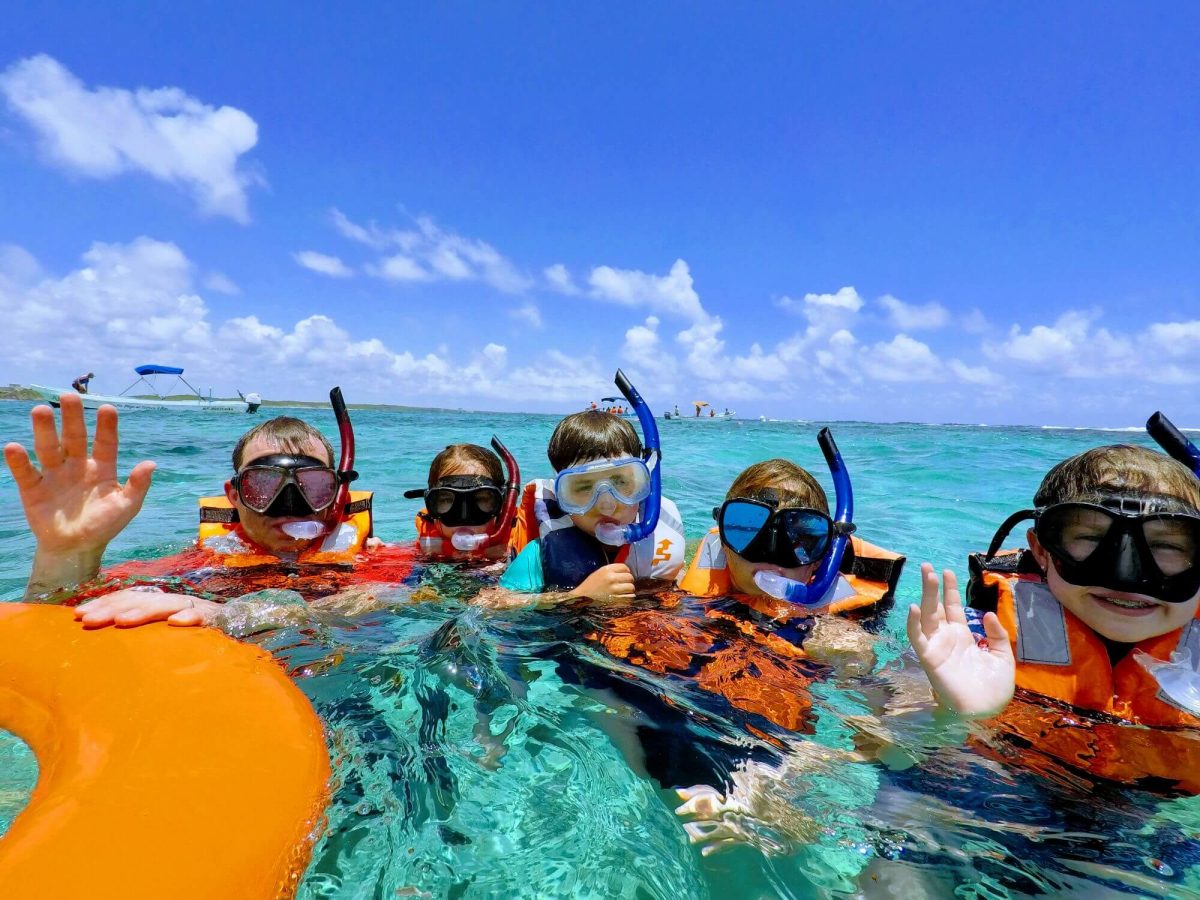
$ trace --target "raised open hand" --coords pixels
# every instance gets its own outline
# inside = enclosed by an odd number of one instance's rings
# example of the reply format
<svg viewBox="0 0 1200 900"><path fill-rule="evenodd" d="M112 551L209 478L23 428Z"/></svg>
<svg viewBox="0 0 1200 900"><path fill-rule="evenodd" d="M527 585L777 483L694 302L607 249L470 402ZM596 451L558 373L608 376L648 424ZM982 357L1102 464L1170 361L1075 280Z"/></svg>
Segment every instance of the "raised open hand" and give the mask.
<svg viewBox="0 0 1200 900"><path fill-rule="evenodd" d="M944 705L962 715L984 717L999 713L1012 698L1015 685L1015 662L1009 636L994 613L986 613L983 620L987 646L979 644L969 627L963 610L956 577L952 571L944 570L941 603L937 576L929 562L921 565L922 581L921 605L910 605L907 621L908 637L933 688Z"/></svg>
<svg viewBox="0 0 1200 900"><path fill-rule="evenodd" d="M40 468L34 466L24 446L11 442L4 447L5 459L17 485L28 524L38 543L31 592L35 581L45 588L68 586L95 575L105 547L138 512L148 490L155 464L146 460L134 466L124 486L118 481L116 467L118 446L117 411L109 405L99 409L91 455L88 451L88 435L80 396L65 393L61 396L62 438L57 431L53 411L47 406L36 406L31 413L34 449Z"/></svg>

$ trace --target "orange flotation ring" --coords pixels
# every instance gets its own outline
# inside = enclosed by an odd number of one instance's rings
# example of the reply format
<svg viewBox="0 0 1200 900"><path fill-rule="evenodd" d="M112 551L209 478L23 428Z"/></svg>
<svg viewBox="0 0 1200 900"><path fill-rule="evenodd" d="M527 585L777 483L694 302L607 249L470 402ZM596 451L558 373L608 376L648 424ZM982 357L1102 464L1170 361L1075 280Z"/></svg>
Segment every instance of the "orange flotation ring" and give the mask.
<svg viewBox="0 0 1200 900"><path fill-rule="evenodd" d="M39 778L28 805L0 841L0 883L5 897L188 898L293 896L305 868L326 800L330 770L320 723L306 699L266 653L206 628L181 629L159 624L136 628L85 631L64 607L0 603L0 726L26 740L38 759Z"/></svg>

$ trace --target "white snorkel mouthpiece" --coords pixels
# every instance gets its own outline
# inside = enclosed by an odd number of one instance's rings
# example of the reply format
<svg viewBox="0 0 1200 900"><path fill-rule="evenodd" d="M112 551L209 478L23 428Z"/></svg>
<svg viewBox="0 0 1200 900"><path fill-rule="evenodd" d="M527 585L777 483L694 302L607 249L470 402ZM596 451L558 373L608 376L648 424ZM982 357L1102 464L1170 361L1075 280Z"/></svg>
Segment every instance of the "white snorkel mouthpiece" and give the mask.
<svg viewBox="0 0 1200 900"><path fill-rule="evenodd" d="M767 594L777 599L787 600L791 590L800 583L776 573L765 570L758 570L753 577L754 583Z"/></svg>
<svg viewBox="0 0 1200 900"><path fill-rule="evenodd" d="M465 529L461 529L454 532L451 538L451 543L454 548L461 552L469 552L477 550L484 546L488 542L490 535L486 533L475 533Z"/></svg>
<svg viewBox="0 0 1200 900"><path fill-rule="evenodd" d="M622 546L630 542L629 526L618 525L614 523L602 522L596 526L595 533L596 538L606 545L615 546Z"/></svg>
<svg viewBox="0 0 1200 900"><path fill-rule="evenodd" d="M753 579L756 585L768 595L781 600L811 607L824 606L825 597L810 590L810 585L788 578L777 573L766 570L760 570L755 572Z"/></svg>
<svg viewBox="0 0 1200 900"><path fill-rule="evenodd" d="M319 522L311 520L303 520L284 524L280 529L288 536L297 540L313 540L325 534L327 530L326 526Z"/></svg>

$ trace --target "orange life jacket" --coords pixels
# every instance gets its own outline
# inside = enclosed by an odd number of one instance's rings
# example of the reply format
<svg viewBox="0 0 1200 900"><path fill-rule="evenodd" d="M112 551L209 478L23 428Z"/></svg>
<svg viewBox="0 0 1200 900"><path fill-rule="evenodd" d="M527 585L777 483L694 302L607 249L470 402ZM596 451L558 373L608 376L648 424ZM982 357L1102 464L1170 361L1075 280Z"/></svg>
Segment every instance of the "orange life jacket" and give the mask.
<svg viewBox="0 0 1200 900"><path fill-rule="evenodd" d="M236 510L224 495L199 499L200 519L198 542L200 547L221 557L222 566L240 568L277 564L279 560L277 556L261 552L245 537L237 523ZM351 490L346 519L318 545L306 550L298 556L297 562L306 565L352 565L363 550L364 542L373 535L372 501L373 492Z"/></svg>
<svg viewBox="0 0 1200 900"><path fill-rule="evenodd" d="M1200 613L1183 628L1138 642L1114 667L1103 639L1058 602L1024 551L999 554L988 561L974 555L968 597L973 608L994 611L1010 635L1017 661L1015 682L1020 690L1058 702L1055 707L1017 700L999 718L1000 728L1031 742L1039 750L1100 777L1123 782L1164 779L1172 788L1200 793L1200 718L1174 702L1161 688L1156 678L1135 658L1138 651L1167 662L1174 651L1190 650L1192 665L1200 668Z"/></svg>
<svg viewBox="0 0 1200 900"><path fill-rule="evenodd" d="M840 576L835 587L834 599L827 611L836 613L874 609L892 600L906 557L873 545L856 536L851 536L841 563ZM720 540L718 528L713 528L703 539L687 569L679 579L678 586L683 591L697 597L725 596L734 593L725 550Z"/></svg>

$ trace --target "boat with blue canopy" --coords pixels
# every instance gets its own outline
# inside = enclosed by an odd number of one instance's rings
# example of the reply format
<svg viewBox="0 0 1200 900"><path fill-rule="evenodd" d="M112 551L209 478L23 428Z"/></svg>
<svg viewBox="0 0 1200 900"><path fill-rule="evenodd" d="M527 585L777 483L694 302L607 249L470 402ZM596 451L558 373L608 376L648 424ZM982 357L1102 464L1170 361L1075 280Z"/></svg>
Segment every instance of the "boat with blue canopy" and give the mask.
<svg viewBox="0 0 1200 900"><path fill-rule="evenodd" d="M213 398L211 388L207 397L183 377L184 368L146 363L134 368L138 378L117 396L89 392L80 394L85 409L94 409L106 404L123 409L142 409L151 408L252 413L257 412L262 402L259 394L252 392L245 394L238 390L239 400ZM54 407L59 406L59 396L64 393L74 393L73 389L61 388L32 384L29 388ZM175 376L176 381L168 382L165 389L160 386L161 376ZM179 383L187 390L170 393ZM140 384L147 393L132 393Z"/></svg>

